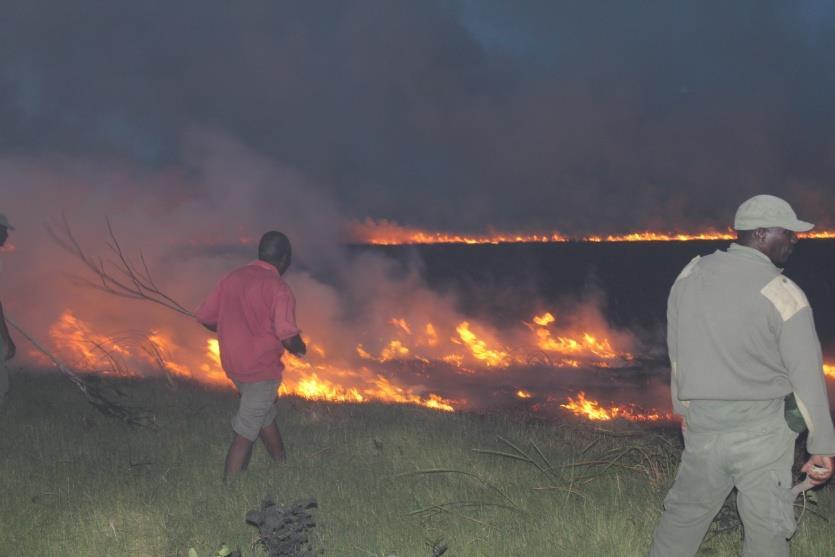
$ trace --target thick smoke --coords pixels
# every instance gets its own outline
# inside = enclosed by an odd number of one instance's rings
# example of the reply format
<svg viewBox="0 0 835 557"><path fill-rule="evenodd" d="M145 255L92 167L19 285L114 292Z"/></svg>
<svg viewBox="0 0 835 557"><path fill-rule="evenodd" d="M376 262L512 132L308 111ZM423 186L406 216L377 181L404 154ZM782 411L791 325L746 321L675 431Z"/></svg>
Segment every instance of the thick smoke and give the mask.
<svg viewBox="0 0 835 557"><path fill-rule="evenodd" d="M255 258L257 238L267 229L286 231L294 245L294 262L287 279L298 297L298 319L305 337L352 373L359 373L366 380L380 374L391 383L419 393L440 392L471 407L485 407L513 397L518 385L544 392L590 383L581 370L562 376L551 361L532 352L513 353L514 347L530 346L534 324L518 322L496 327L477 316L464 314L454 296L433 291L426 285L419 258L394 260L379 252L352 249L344 243L344 218L339 204L302 172L279 165L225 135L204 128L190 131L184 151L190 154L184 167L153 173L124 161L95 161L64 157L8 158L0 161L0 178L15 185L6 210L15 225L12 240L13 249L3 255L6 263L3 296L5 310L36 337L54 345L62 343L54 330L55 323L68 311L102 335L139 340L159 331L172 340L199 376L199 362L206 360L206 342L211 336L192 320L145 301L125 300L78 283L93 276L73 257L60 249L47 230L61 236L63 216L86 252L107 264L117 256L108 248L107 217L124 253L137 264L141 254L161 289L188 308L195 308L226 272ZM462 371L452 363L436 365L406 357L404 364L365 362L358 357L358 346L374 357L381 357L392 339L405 338L397 319L416 329L408 333L429 338L423 327L431 322L444 346L465 320L491 348L508 351L506 357L515 359L508 371L473 367ZM566 303L557 320L573 330L605 331L617 348L630 353L642 349L630 333L611 330L594 301ZM445 350L423 342L424 353L440 362ZM131 361L135 371L150 375L159 371L146 363ZM20 351L23 363L39 364L29 347Z"/></svg>
<svg viewBox="0 0 835 557"><path fill-rule="evenodd" d="M832 228L835 108L835 79L830 62L835 54L835 9L817 0L791 2L752 0L734 3L650 2L641 5L582 3L358 0L320 4L303 1L239 3L194 0L178 3L29 0L6 2L0 32L0 151L25 157L51 153L96 161L127 158L155 171L194 159L182 135L196 125L211 125L325 188L349 218L392 219L406 226L475 233L491 226L501 230L558 230L574 236L655 228L682 230L726 226L737 203L755 193L774 193L791 199L806 218Z"/></svg>

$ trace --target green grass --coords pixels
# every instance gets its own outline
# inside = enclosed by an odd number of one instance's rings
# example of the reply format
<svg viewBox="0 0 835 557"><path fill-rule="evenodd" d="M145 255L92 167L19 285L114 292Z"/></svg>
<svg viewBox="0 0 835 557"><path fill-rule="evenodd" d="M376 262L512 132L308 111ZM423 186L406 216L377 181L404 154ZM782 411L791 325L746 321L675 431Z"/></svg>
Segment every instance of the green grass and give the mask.
<svg viewBox="0 0 835 557"><path fill-rule="evenodd" d="M212 391L185 384L175 389L164 381L120 382L116 384L130 396L124 400L141 405L156 416L158 428L132 428L98 413L66 379L53 374L16 373L12 378L12 392L0 419L0 554L27 556L186 556L193 546L201 557L212 555L221 543L242 548L244 556L263 554L252 546L258 531L243 520L247 511L258 508L266 496L285 504L311 495L319 501L313 542L323 556L433 556L432 546L447 545L446 556L644 556L666 491L674 474L681 443L675 430L641 427L623 423L602 427L580 421L550 423L524 416L447 414L406 406L325 404L290 398L281 400L279 422L289 454L288 463L274 466L258 446L248 471L230 488L221 483L223 461L231 434L229 419L236 406L235 393ZM835 554L835 532L825 520L807 512L792 543L793 556L825 557ZM738 527L711 537L699 555L738 555L740 534ZM825 488L811 509L827 518L835 506L832 488Z"/></svg>

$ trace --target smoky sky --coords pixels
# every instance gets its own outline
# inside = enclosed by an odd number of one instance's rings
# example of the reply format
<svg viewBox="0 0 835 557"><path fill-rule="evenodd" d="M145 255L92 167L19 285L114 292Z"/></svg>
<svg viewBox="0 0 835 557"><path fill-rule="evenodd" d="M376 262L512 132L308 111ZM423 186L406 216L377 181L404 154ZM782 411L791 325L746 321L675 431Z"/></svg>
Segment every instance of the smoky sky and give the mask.
<svg viewBox="0 0 835 557"><path fill-rule="evenodd" d="M557 230L577 234L655 228L726 227L738 203L757 192L786 196L803 217L829 227L835 224L835 102L835 6L823 0L710 2L391 1L387 0L234 2L213 0L161 2L27 0L5 2L0 27L0 163L36 168L40 160L128 169L118 172L166 177L137 182L135 187L160 188L159 196L176 205L205 195L205 187L191 167L194 130L213 130L309 183L329 205L327 214L349 219L392 219L402 224L459 231L504 230ZM27 192L4 173L3 195L26 196ZM147 211L165 211L165 202Z"/></svg>

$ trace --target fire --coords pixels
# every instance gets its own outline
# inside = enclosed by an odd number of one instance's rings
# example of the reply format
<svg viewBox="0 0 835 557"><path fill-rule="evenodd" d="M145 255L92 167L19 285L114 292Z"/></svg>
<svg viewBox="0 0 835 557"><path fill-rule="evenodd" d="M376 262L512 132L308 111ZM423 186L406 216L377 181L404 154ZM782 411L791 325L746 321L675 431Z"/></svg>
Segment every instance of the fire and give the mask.
<svg viewBox="0 0 835 557"><path fill-rule="evenodd" d="M567 242L569 238L558 233L532 234L523 233L509 234L496 233L488 234L470 235L428 231L412 228L402 227L396 223L385 220L375 221L369 218L361 222L354 222L349 225L349 234L356 242L374 245L433 244L472 244L532 243Z"/></svg>
<svg viewBox="0 0 835 557"><path fill-rule="evenodd" d="M471 331L469 322L465 321L456 326L456 330L460 339L466 346L474 357L490 367L505 367L510 365L510 359L508 353L501 350L496 350L489 348L486 342L478 337L475 333Z"/></svg>
<svg viewBox="0 0 835 557"><path fill-rule="evenodd" d="M77 318L71 310L65 310L50 328L49 333L55 344L59 356L72 366L80 369L102 373L125 373L123 359L130 355L130 350L116 339L104 335L96 334L87 323Z"/></svg>
<svg viewBox="0 0 835 557"><path fill-rule="evenodd" d="M284 354L285 369L280 393L309 399L356 403L377 402L411 404L448 412L469 407L467 400L448 398L439 393L428 392L425 387L401 382L393 373L400 369L409 369L417 377L425 373L427 366L446 366L447 373L477 373L486 369L504 370L514 366L545 365L557 368L579 368L590 365L601 367L615 365L632 357L629 353L617 348L604 329L588 330L558 328L554 313L546 312L518 325L516 332L498 332L477 323L463 321L441 325L430 322L410 322L404 317L393 317L388 321L392 335L387 339L366 339L368 343L357 343L354 350L344 355L334 355L316 338L305 334L309 352L304 359ZM222 368L217 338L202 338L202 348L196 351L188 348L167 331L154 329L146 335L137 334L115 338L97 332L92 325L67 309L49 330L57 355L68 364L81 371L139 377L142 369L150 366L172 377L192 380L220 388L234 388ZM544 352L560 354L561 358L545 361L531 357ZM514 393L521 400L533 398L533 393L521 388ZM513 343L513 348L501 343L498 338ZM627 410L621 410L619 416L626 416Z"/></svg>
<svg viewBox="0 0 835 557"><path fill-rule="evenodd" d="M612 360L618 358L628 362L634 358L629 352L617 352L612 346L610 341L606 338L600 338L591 332L582 331L574 337L565 335L555 337L549 327L557 321L552 313L547 313L533 317L532 322L529 326L537 337L537 347L546 352L552 352L567 356L592 355L605 360ZM568 367L579 367L579 362L575 359L569 359L562 360ZM608 362L599 362L597 367L608 367Z"/></svg>
<svg viewBox="0 0 835 557"><path fill-rule="evenodd" d="M824 363L823 368L824 375L832 378L835 379L835 364Z"/></svg>
<svg viewBox="0 0 835 557"><path fill-rule="evenodd" d="M691 241L732 240L736 238L736 233L730 229L722 230L712 229L694 232L674 231L638 231L619 234L570 236L557 231L534 233L507 233L497 232L478 234L462 234L447 232L425 230L412 227L405 227L388 220L375 220L368 218L360 222L352 222L349 226L349 235L357 243L373 245L469 244L536 243L597 242L676 242ZM800 238L811 239L835 239L835 230L823 230L797 234Z"/></svg>
<svg viewBox="0 0 835 557"><path fill-rule="evenodd" d="M597 401L586 398L585 392L580 391L575 398L569 397L566 402L559 405L576 415L585 417L590 420L595 421L609 421L618 418L627 419L633 421L650 421L669 420L673 417L668 413L663 413L658 411L642 412L638 408L633 405L627 405L604 407Z"/></svg>

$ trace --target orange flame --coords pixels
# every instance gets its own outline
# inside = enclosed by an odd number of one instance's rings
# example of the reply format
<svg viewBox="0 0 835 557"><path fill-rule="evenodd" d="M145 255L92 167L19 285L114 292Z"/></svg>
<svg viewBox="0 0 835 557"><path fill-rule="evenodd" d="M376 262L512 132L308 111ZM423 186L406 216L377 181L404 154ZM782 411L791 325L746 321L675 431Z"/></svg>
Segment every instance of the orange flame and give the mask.
<svg viewBox="0 0 835 557"><path fill-rule="evenodd" d="M418 387L403 385L357 362L369 361L368 366L386 366L391 364L417 362L421 365L445 363L470 373L486 369L504 369L514 365L531 365L530 354L535 351L549 350L568 357L546 363L554 367L608 366L619 358L625 360L631 357L628 353L614 348L612 342L601 333L551 334L557 319L550 312L532 317L532 323L525 323L534 334L528 338L511 335L515 343L528 342L528 346L517 346L512 350L494 340L498 334L485 327L463 321L445 330L431 323L415 326L402 317L389 320L395 336L372 351L357 343L354 353L343 360L329 356L324 346L307 335L308 353L304 360L288 354L284 355L285 371L280 393L306 398L343 402L380 402L413 404L444 411L453 411L468 404L467 400L452 400ZM189 379L220 388L233 388L222 368L217 338L206 338L203 351L196 354L179 345L171 334L157 329L144 336L116 339L97 333L92 326L67 309L50 329L52 341L61 358L81 371L137 376L127 365L153 365L174 377ZM532 393L519 388L515 395L521 399L533 398Z"/></svg>
<svg viewBox="0 0 835 557"><path fill-rule="evenodd" d="M737 234L731 229L721 230L711 229L697 232L639 231L620 234L571 236L556 231L537 233L504 233L498 232L479 234L462 234L427 230L411 227L404 227L392 221L367 219L360 222L352 222L349 226L349 235L355 242L372 245L467 244L538 243L591 242L672 242L718 240L734 240ZM835 239L835 230L822 230L797 234L800 238L811 239Z"/></svg>
<svg viewBox="0 0 835 557"><path fill-rule="evenodd" d="M618 358L627 361L634 359L633 355L627 352L618 353L612 346L610 341L605 338L599 338L595 335L587 331L580 332L576 338L567 336L552 336L552 331L547 327L556 322L556 318L549 311L544 314L533 317L532 324L537 326L531 326L537 338L537 347L546 352L554 352L562 355L573 356L584 354L591 355L607 360L612 360ZM571 367L579 367L579 362L574 359L562 360L567 365ZM609 367L605 362L600 362L600 367Z"/></svg>
<svg viewBox="0 0 835 557"><path fill-rule="evenodd" d="M464 321L457 326L456 329L460 339L466 346L474 357L490 367L507 367L511 362L508 353L500 350L495 350L488 347L487 343L470 330L470 322Z"/></svg>
<svg viewBox="0 0 835 557"><path fill-rule="evenodd" d="M72 366L81 369L100 373L127 374L122 359L130 355L130 351L125 345L110 337L94 333L89 325L76 317L72 311L68 309L61 314L56 322L49 328L49 333L61 358Z"/></svg>
<svg viewBox="0 0 835 557"><path fill-rule="evenodd" d="M831 378L835 379L835 364L832 364L824 363L823 368L824 375Z"/></svg>
<svg viewBox="0 0 835 557"><path fill-rule="evenodd" d="M595 421L609 421L617 418L621 418L636 421L655 421L672 419L671 414L657 411L646 412L642 412L633 405L613 406L606 408L602 406L598 401L587 399L584 392L580 390L576 399L569 397L566 402L559 405L563 408L569 410L576 415L585 417L590 420Z"/></svg>

